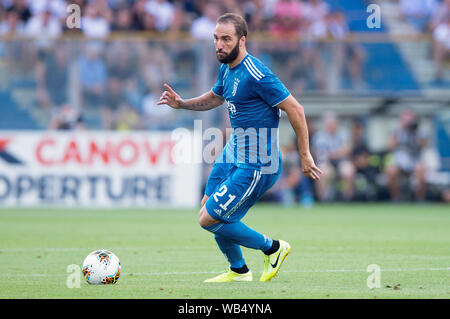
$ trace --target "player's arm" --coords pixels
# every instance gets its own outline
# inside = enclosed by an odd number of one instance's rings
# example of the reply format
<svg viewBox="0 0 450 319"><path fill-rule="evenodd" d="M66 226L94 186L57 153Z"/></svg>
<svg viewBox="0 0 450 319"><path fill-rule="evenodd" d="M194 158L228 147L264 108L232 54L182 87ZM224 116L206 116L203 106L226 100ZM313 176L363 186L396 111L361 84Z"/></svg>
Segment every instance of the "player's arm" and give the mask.
<svg viewBox="0 0 450 319"><path fill-rule="evenodd" d="M309 135L307 127L306 118L303 107L291 94L289 97L279 104L277 106L282 110L286 112L290 122L296 134L301 159L302 171L305 176L312 178L316 180L320 179L320 175L322 172L315 164L309 148Z"/></svg>
<svg viewBox="0 0 450 319"><path fill-rule="evenodd" d="M176 109L184 109L196 111L206 111L221 105L225 100L215 94L211 91L207 92L200 96L193 98L185 100L180 97L168 84L163 84L166 89L161 96L159 102L156 104L159 105L166 104Z"/></svg>

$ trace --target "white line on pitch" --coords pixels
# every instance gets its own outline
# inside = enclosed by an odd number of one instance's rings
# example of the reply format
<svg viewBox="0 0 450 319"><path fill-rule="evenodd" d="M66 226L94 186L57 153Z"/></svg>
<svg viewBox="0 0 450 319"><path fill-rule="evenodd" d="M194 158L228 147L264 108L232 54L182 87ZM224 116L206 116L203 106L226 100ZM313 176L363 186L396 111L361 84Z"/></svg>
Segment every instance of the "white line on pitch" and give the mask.
<svg viewBox="0 0 450 319"><path fill-rule="evenodd" d="M355 270L347 269L338 269L334 270L286 270L282 272L287 273L329 273L350 272L366 272L366 270L361 270L353 269ZM133 276L144 276L165 275L180 275L199 274L203 274L220 273L220 271L213 272L171 272L149 273L132 273ZM418 271L450 271L450 267L442 267L440 268L423 268L403 269L399 268L391 269L381 269L382 272L395 272ZM130 273L125 275L131 275Z"/></svg>
<svg viewBox="0 0 450 319"><path fill-rule="evenodd" d="M205 271L203 272L171 272L139 273L124 273L121 275L128 276L148 276L171 275L185 275L208 274L214 274L222 272L220 271ZM287 273L332 273L355 272L366 272L365 270L359 269L337 269L335 270L286 270L282 272ZM450 271L450 267L435 267L433 268L413 268L407 269L401 268L385 269L381 269L382 272L389 272L428 271ZM54 274L3 274L4 276L9 277L52 277L56 275ZM62 276L64 274L56 274Z"/></svg>

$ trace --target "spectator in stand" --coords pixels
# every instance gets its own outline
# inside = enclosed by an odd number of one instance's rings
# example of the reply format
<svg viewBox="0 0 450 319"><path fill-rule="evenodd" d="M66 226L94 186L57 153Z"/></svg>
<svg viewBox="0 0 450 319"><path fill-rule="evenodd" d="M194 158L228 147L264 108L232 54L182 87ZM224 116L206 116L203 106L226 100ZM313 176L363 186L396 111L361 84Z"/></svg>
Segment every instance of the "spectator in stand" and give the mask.
<svg viewBox="0 0 450 319"><path fill-rule="evenodd" d="M266 19L264 13L264 2L266 1L260 0L255 0L253 1L248 1L244 3L243 10L244 14L250 30L257 31L267 31Z"/></svg>
<svg viewBox="0 0 450 319"><path fill-rule="evenodd" d="M121 82L119 78L110 76L106 86L106 90L103 101L102 100L103 105L101 109L101 112L103 128L108 130L113 128L115 120L115 115L119 110L121 106L125 103L124 93L121 86Z"/></svg>
<svg viewBox="0 0 450 319"><path fill-rule="evenodd" d="M216 21L220 14L220 9L217 3L211 2L205 5L203 9L203 15L195 20L193 21L190 32L193 38L200 40L209 40L213 39L214 30L216 25Z"/></svg>
<svg viewBox="0 0 450 319"><path fill-rule="evenodd" d="M193 16L189 14L184 9L181 3L174 3L174 14L172 22L168 30L169 33L175 37L181 32L189 32L192 24L193 18Z"/></svg>
<svg viewBox="0 0 450 319"><path fill-rule="evenodd" d="M200 41L196 43L197 46L201 46L203 49L197 51L197 55L199 58L204 60L203 62L210 65L214 65L217 61L214 55L207 54L203 54L209 51L208 47L213 48L213 44L214 34L216 24L216 20L220 15L223 7L220 7L219 3L213 2L207 2L202 8L202 16L193 21L190 31L191 36L195 39ZM217 77L216 71L211 68L208 75L211 81Z"/></svg>
<svg viewBox="0 0 450 319"><path fill-rule="evenodd" d="M107 72L108 72L109 82L112 80L117 83L112 84L113 91L117 91L117 87L121 92L121 99L133 106L138 107L141 97L138 91L138 84L139 80L137 75L138 71L135 46L134 43L129 43L121 41L122 42L112 42L105 51L106 55L106 63L108 67ZM106 97L107 100L111 98ZM116 102L110 101L114 104Z"/></svg>
<svg viewBox="0 0 450 319"><path fill-rule="evenodd" d="M135 130L140 128L140 120L139 115L135 109L126 103L122 103L119 108L115 115L113 129L123 131Z"/></svg>
<svg viewBox="0 0 450 319"><path fill-rule="evenodd" d="M103 4L98 2L90 2L85 8L83 16L81 22L81 28L84 35L89 38L103 38L109 35L110 31L110 21L112 20L111 16L112 14L111 10Z"/></svg>
<svg viewBox="0 0 450 319"><path fill-rule="evenodd" d="M254 15L259 13L260 11L261 15L262 18L263 14L263 2L260 0L251 0L247 1L243 1L241 5L241 12L246 21L249 26L253 24L252 21ZM250 29L254 30L253 28Z"/></svg>
<svg viewBox="0 0 450 319"><path fill-rule="evenodd" d="M352 152L353 152L358 149L368 149L367 143L365 137L364 126L362 122L358 120L355 120L352 127L351 134L351 148Z"/></svg>
<svg viewBox="0 0 450 319"><path fill-rule="evenodd" d="M399 0L400 17L409 23L414 27L416 31L421 32L425 31L430 19L432 14L435 10L437 5L437 0Z"/></svg>
<svg viewBox="0 0 450 319"><path fill-rule="evenodd" d="M172 22L174 15L174 7L169 1L165 0L149 0L145 6L147 13L154 17L156 21L155 25L157 30L161 32L167 31L169 27Z"/></svg>
<svg viewBox="0 0 450 319"><path fill-rule="evenodd" d="M114 17L114 15L109 4L109 1L111 0L90 0L90 2L94 3L97 5L97 9L99 10L101 14L104 18L109 24L112 24Z"/></svg>
<svg viewBox="0 0 450 319"><path fill-rule="evenodd" d="M283 165L283 169L280 178L275 187L275 189L281 203L288 206L292 205L297 202L297 198L299 185L302 178L301 166L296 144L297 144L297 139L292 139L290 143L285 147L281 148L282 153Z"/></svg>
<svg viewBox="0 0 450 319"><path fill-rule="evenodd" d="M152 31L150 32L157 31L158 31L156 25L156 18L152 15L148 13L145 13L143 17L143 29L141 30L148 31Z"/></svg>
<svg viewBox="0 0 450 319"><path fill-rule="evenodd" d="M103 100L107 78L107 70L104 62L101 56L102 47L100 43L88 43L83 53L78 60L78 65L83 102L86 107L100 108L103 104Z"/></svg>
<svg viewBox="0 0 450 319"><path fill-rule="evenodd" d="M349 27L343 12L339 11L336 11L329 14L328 25L328 29L330 36L334 39L339 41L332 46L333 52L333 59L332 64L337 68L339 77L341 79L346 68L353 86L353 87L358 88L364 87L362 76L362 67L365 57L365 53L363 48L359 43L346 42L345 40L349 33Z"/></svg>
<svg viewBox="0 0 450 319"><path fill-rule="evenodd" d="M275 5L274 9L273 16L270 27L270 30L274 36L283 38L296 37L299 35L300 19L300 15L301 9L300 4L298 0L278 0Z"/></svg>
<svg viewBox="0 0 450 319"><path fill-rule="evenodd" d="M145 18L148 14L145 8L146 4L146 0L136 0L136 1L131 8L131 12L133 17L132 19L134 22L137 31L138 30L144 30L145 28Z"/></svg>
<svg viewBox="0 0 450 319"><path fill-rule="evenodd" d="M325 39L328 35L328 29L329 7L326 3L321 0L310 0L303 3L301 7L301 16L302 20L301 25L301 36L305 39L312 41L318 41Z"/></svg>
<svg viewBox="0 0 450 319"><path fill-rule="evenodd" d="M67 102L68 98L67 89L68 91L68 55L67 48L63 45L55 45L44 57L43 59L39 61L36 67L37 99L40 105L46 108L52 108L56 106L59 106Z"/></svg>
<svg viewBox="0 0 450 319"><path fill-rule="evenodd" d="M11 8L9 8L6 12L6 17L4 21L0 21L0 36L19 36L23 35L25 29L25 25L23 21L20 19L20 15L15 9Z"/></svg>
<svg viewBox="0 0 450 319"><path fill-rule="evenodd" d="M173 68L173 61L169 58L165 52L163 47L159 45L155 45L151 46L147 45L140 47L139 58L139 70L142 77L147 87L150 91L155 92L159 91L161 83L168 83L172 82L171 79L175 76Z"/></svg>
<svg viewBox="0 0 450 319"><path fill-rule="evenodd" d="M310 179L304 177L301 171L301 160L299 156L296 136L293 137L287 145L281 147L283 165L283 169L280 178L274 186L269 192L274 199L280 202L284 205L289 206L293 205L299 202L306 207L310 207L314 201L313 194L314 192L312 183ZM308 126L310 126L310 122L308 122Z"/></svg>
<svg viewBox="0 0 450 319"><path fill-rule="evenodd" d="M445 69L444 63L450 58L450 13L448 13L445 19L441 24L439 24L433 32L433 57L435 64L436 71L435 72L435 77L434 84L445 84L442 78L442 74Z"/></svg>
<svg viewBox="0 0 450 319"><path fill-rule="evenodd" d="M31 11L27 2L27 0L12 0L10 4L10 6L5 6L5 7L8 11L11 10L15 11L19 16L19 19L24 23L28 22L32 15Z"/></svg>
<svg viewBox="0 0 450 319"><path fill-rule="evenodd" d="M325 90L327 85L324 59L322 55L324 50L324 44L317 41L324 40L328 35L328 30L327 19L329 11L329 6L321 0L310 0L301 4L300 37L308 41L301 43L301 49L302 59L307 67L304 72L308 72L310 80L310 85L312 89Z"/></svg>
<svg viewBox="0 0 450 319"><path fill-rule="evenodd" d="M120 41L122 42L113 42L109 45L107 47L105 51L106 58L106 62L108 66L108 76L116 78L120 80L120 86L124 88L127 86L128 82L132 80L135 76L137 72L137 62L135 59L134 46L126 42Z"/></svg>
<svg viewBox="0 0 450 319"><path fill-rule="evenodd" d="M26 34L39 40L46 44L50 41L60 36L62 32L62 26L60 20L52 14L50 7L44 7L42 11L38 13L34 16L29 19L26 25Z"/></svg>
<svg viewBox="0 0 450 319"><path fill-rule="evenodd" d="M180 5L182 10L188 14L189 15L200 15L201 13L198 8L198 4L202 2L203 1L195 0L177 0L177 2L176 3Z"/></svg>
<svg viewBox="0 0 450 319"><path fill-rule="evenodd" d="M279 75L282 80L288 81L300 74L295 71L299 69L299 64L302 64L303 59L299 58L298 45L297 41L299 34L301 11L299 0L278 0L274 3L266 3L266 9L273 13L269 20L269 24L268 29L274 39L289 39L292 41L283 41L282 45L278 42L269 43L267 46L277 52L276 58L280 60L282 63L287 65L286 67L282 68Z"/></svg>
<svg viewBox="0 0 450 319"><path fill-rule="evenodd" d="M450 14L450 0L442 0L442 2L438 5L434 11L434 12L429 24L429 30L434 31L438 25L439 25L444 22L445 22L446 17Z"/></svg>
<svg viewBox="0 0 450 319"><path fill-rule="evenodd" d="M316 187L316 193L319 200L324 201L329 201L336 198L336 190L334 185L336 178L341 178L343 182L343 186L342 195L345 200L351 200L353 195L354 187L354 168L352 164L349 160L351 149L348 139L344 133L339 127L337 115L331 112L326 112L322 119L323 128L314 135L312 142L312 150L319 166L323 172L321 179L315 183Z"/></svg>
<svg viewBox="0 0 450 319"><path fill-rule="evenodd" d="M126 7L130 7L131 4L135 2L135 0L107 0L107 3L110 9L114 11L116 10L120 10L122 8Z"/></svg>
<svg viewBox="0 0 450 319"><path fill-rule="evenodd" d="M274 9L276 4L279 0L262 0L262 7L264 18L267 20L271 20L273 17L274 13Z"/></svg>
<svg viewBox="0 0 450 319"><path fill-rule="evenodd" d="M42 12L46 10L46 9L50 11L53 17L57 18L61 24L64 22L67 15L66 11L67 5L65 0L31 0L33 1L28 1L31 12L33 15L37 15Z"/></svg>
<svg viewBox="0 0 450 319"><path fill-rule="evenodd" d="M137 27L135 24L134 25L132 12L128 6L124 6L117 9L114 16L114 20L112 24L111 29L113 31L131 31L137 29Z"/></svg>
<svg viewBox="0 0 450 319"><path fill-rule="evenodd" d="M176 127L175 123L177 118L177 112L173 109L166 105L162 105L158 106L157 103L160 99L149 89L148 92L144 97L142 101L141 110L142 118L142 122L144 129L157 130L171 130Z"/></svg>
<svg viewBox="0 0 450 319"><path fill-rule="evenodd" d="M60 107L54 109L51 120L49 126L49 130L84 130L85 128L84 121L80 111L74 108L68 104L65 104Z"/></svg>
<svg viewBox="0 0 450 319"><path fill-rule="evenodd" d="M243 3L247 2L245 1L247 0L221 0L220 2L222 6L222 11L225 12L233 12L238 14L243 15L242 8Z"/></svg>
<svg viewBox="0 0 450 319"><path fill-rule="evenodd" d="M309 0L302 3L301 6L302 18L307 20L308 24L305 24L307 27L316 23L324 24L330 9L328 4L322 0Z"/></svg>
<svg viewBox="0 0 450 319"><path fill-rule="evenodd" d="M424 132L420 129L417 117L414 111L410 109L405 109L400 114L400 126L393 134L390 142L389 149L392 153L393 157L393 162L387 166L386 173L388 180L388 185L391 198L394 202L401 199L400 178L404 177L408 178L413 176L417 185L415 193L416 200L421 201L425 200L426 192L425 169L424 163L421 160L422 151L426 145L427 141Z"/></svg>
<svg viewBox="0 0 450 319"><path fill-rule="evenodd" d="M68 2L74 4L76 4L83 10L86 6L89 1L92 1L90 0L66 0L66 4Z"/></svg>
<svg viewBox="0 0 450 319"><path fill-rule="evenodd" d="M354 186L355 192L353 199L362 201L367 200L375 200L377 196L377 183L378 169L370 164L370 158L371 154L364 135L364 127L363 123L359 121L355 121L352 128L352 137L351 156L353 165L355 168L355 176L354 180L355 184Z"/></svg>

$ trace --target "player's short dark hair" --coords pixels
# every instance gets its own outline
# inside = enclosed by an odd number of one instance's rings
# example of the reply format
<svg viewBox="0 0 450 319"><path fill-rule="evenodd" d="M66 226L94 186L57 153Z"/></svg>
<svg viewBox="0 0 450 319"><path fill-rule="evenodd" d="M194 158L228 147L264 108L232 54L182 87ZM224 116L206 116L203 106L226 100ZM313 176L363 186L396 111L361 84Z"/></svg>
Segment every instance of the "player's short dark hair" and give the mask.
<svg viewBox="0 0 450 319"><path fill-rule="evenodd" d="M239 39L243 36L247 36L248 31L248 27L246 22L244 18L241 16L237 14L233 13L226 13L218 18L216 22L217 24L224 23L231 23L235 26L235 30L238 37Z"/></svg>

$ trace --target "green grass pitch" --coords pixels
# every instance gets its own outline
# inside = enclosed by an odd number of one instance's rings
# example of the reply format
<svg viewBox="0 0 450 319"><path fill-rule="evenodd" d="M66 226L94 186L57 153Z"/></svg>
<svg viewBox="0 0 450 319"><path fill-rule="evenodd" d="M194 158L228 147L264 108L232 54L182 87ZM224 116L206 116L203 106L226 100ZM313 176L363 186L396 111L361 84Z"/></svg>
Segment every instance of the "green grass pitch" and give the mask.
<svg viewBox="0 0 450 319"><path fill-rule="evenodd" d="M226 270L227 264L212 236L197 225L197 210L152 210L10 209L0 209L0 298L204 298L426 298L450 298L450 207L445 205L421 205L355 204L317 205L310 209L298 207L286 208L274 205L260 204L249 211L243 221L253 228L271 237L287 240L292 245L292 253L283 265L278 276L268 283L258 282L263 266L263 258L260 252L243 248L247 263L254 275L254 281L249 283L235 283L207 284L202 281ZM71 264L80 265L87 254L96 249L110 249L121 259L122 273L117 285L107 286L89 286L82 277L80 288L68 288L66 282L68 277L67 266ZM368 289L367 284L369 264L377 264L381 267L380 288Z"/></svg>

